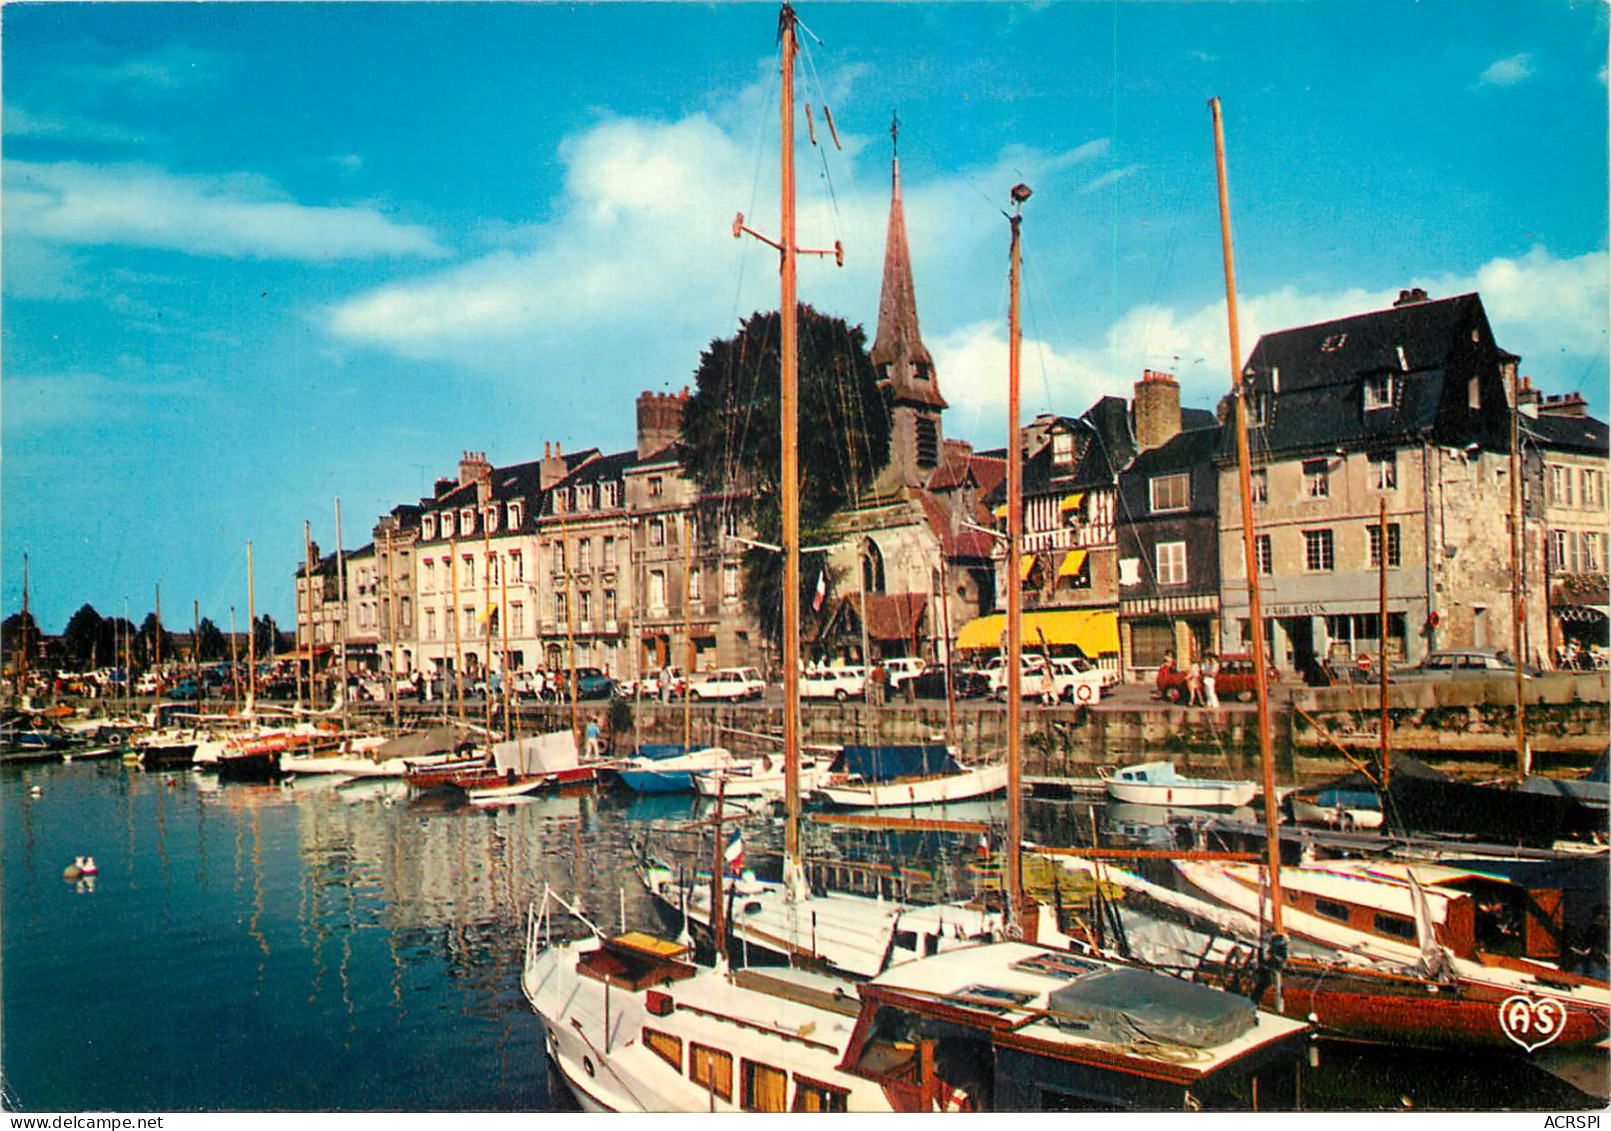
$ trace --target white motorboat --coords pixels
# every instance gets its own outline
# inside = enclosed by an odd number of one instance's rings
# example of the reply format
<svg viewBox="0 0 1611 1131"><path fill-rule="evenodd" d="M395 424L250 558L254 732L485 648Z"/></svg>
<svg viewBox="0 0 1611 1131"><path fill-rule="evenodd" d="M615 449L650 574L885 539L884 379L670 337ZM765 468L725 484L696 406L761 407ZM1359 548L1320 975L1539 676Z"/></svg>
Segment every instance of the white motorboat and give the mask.
<svg viewBox="0 0 1611 1131"><path fill-rule="evenodd" d="M733 762L724 770L695 775L692 780L696 792L704 796L714 797L721 794L730 800L745 798L777 799L783 796L785 789L785 765L780 757L765 756L759 759ZM828 763L826 759L809 758L801 760L799 771L799 787L803 793L817 789L828 780Z"/></svg>
<svg viewBox="0 0 1611 1131"><path fill-rule="evenodd" d="M1196 808L1233 809L1248 805L1259 791L1256 782L1186 777L1179 774L1171 762L1153 762L1115 769L1103 768L1099 771L1109 796L1118 801L1150 805Z"/></svg>

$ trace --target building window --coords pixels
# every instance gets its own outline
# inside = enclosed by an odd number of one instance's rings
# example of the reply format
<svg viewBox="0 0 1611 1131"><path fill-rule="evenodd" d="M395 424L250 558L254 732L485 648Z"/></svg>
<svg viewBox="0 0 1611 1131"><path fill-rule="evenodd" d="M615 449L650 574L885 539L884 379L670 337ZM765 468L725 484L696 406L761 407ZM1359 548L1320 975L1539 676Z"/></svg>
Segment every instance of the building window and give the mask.
<svg viewBox="0 0 1611 1131"><path fill-rule="evenodd" d="M1303 531L1305 546L1305 567L1309 572L1334 570L1333 532L1329 529Z"/></svg>
<svg viewBox="0 0 1611 1131"><path fill-rule="evenodd" d="M1258 572L1263 575L1268 575L1272 573L1272 553L1271 536L1266 534L1256 536L1255 545Z"/></svg>
<svg viewBox="0 0 1611 1131"><path fill-rule="evenodd" d="M1393 407L1393 378L1390 373L1366 376L1363 382L1363 406L1365 411Z"/></svg>
<svg viewBox="0 0 1611 1131"><path fill-rule="evenodd" d="M699 602L702 598L702 570L695 566L689 573L688 588L690 602Z"/></svg>
<svg viewBox="0 0 1611 1131"><path fill-rule="evenodd" d="M1602 559L1600 551L1600 534L1591 532L1582 532L1580 536L1581 546L1581 555L1580 572L1599 572L1602 567Z"/></svg>
<svg viewBox="0 0 1611 1131"><path fill-rule="evenodd" d="M461 533L467 536L473 533L475 529L475 512L474 508L468 507L463 507L459 514Z"/></svg>
<svg viewBox="0 0 1611 1131"><path fill-rule="evenodd" d="M651 609L664 611L666 604L666 575L664 570L657 569L649 571L648 580L648 603Z"/></svg>
<svg viewBox="0 0 1611 1131"><path fill-rule="evenodd" d="M511 630L514 635L519 636L524 634L524 616L523 603L516 602L511 605L510 612L510 618Z"/></svg>
<svg viewBox="0 0 1611 1131"><path fill-rule="evenodd" d="M1390 522L1387 526L1387 568L1399 568L1401 561L1400 524ZM1371 568L1379 569L1381 565L1382 544L1380 524L1372 524L1367 527L1369 538L1369 563Z"/></svg>
<svg viewBox="0 0 1611 1131"><path fill-rule="evenodd" d="M652 499L657 499L663 497L664 489L664 484L663 477L659 476L650 476L647 480L647 485L648 497Z"/></svg>
<svg viewBox="0 0 1611 1131"><path fill-rule="evenodd" d="M938 465L939 444L938 423L932 417L920 416L915 419L916 459L917 466L921 468L932 468Z"/></svg>
<svg viewBox="0 0 1611 1131"><path fill-rule="evenodd" d="M499 510L496 505L491 505L484 509L484 520L488 533L496 533L499 528Z"/></svg>
<svg viewBox="0 0 1611 1131"><path fill-rule="evenodd" d="M648 541L650 546L664 546L666 541L666 526L663 519L658 517L650 519L648 526Z"/></svg>
<svg viewBox="0 0 1611 1131"><path fill-rule="evenodd" d="M1325 459L1303 461L1304 493L1307 498L1329 498L1329 461Z"/></svg>
<svg viewBox="0 0 1611 1131"><path fill-rule="evenodd" d="M441 538L453 538L455 533L454 524L454 518L452 512L444 512L440 517Z"/></svg>
<svg viewBox="0 0 1611 1131"><path fill-rule="evenodd" d="M423 561L422 582L422 591L429 592L434 591L435 585L435 577L434 562L430 560Z"/></svg>
<svg viewBox="0 0 1611 1131"><path fill-rule="evenodd" d="M603 607L604 619L608 622L616 621L618 613L617 591L613 589L605 589L603 593Z"/></svg>
<svg viewBox="0 0 1611 1131"><path fill-rule="evenodd" d="M740 519L739 514L733 510L729 510L724 513L723 520L724 537L732 538L739 536Z"/></svg>
<svg viewBox="0 0 1611 1131"><path fill-rule="evenodd" d="M1564 481L1566 477L1566 469L1559 465L1549 465L1548 502L1553 503L1562 503L1564 496Z"/></svg>
<svg viewBox="0 0 1611 1131"><path fill-rule="evenodd" d="M1188 508L1190 496L1190 474L1175 474L1151 478L1149 483L1151 511L1156 512L1184 510Z"/></svg>
<svg viewBox="0 0 1611 1131"><path fill-rule="evenodd" d="M475 586L475 560L474 555L462 555L462 572L460 584L467 586Z"/></svg>
<svg viewBox="0 0 1611 1131"><path fill-rule="evenodd" d="M725 600L736 600L738 593L738 567L734 564L724 564L723 569L723 596Z"/></svg>
<svg viewBox="0 0 1611 1131"><path fill-rule="evenodd" d="M1377 490L1393 490L1397 488L1396 475L1396 454L1392 452L1368 454L1368 482L1371 488Z"/></svg>
<svg viewBox="0 0 1611 1131"><path fill-rule="evenodd" d="M602 569L611 570L615 569L617 564L616 555L616 536L607 535L602 538Z"/></svg>
<svg viewBox="0 0 1611 1131"><path fill-rule="evenodd" d="M1172 652L1175 646L1173 627L1166 623L1135 623L1132 627L1131 655L1133 665L1137 667L1153 667L1161 665L1165 656Z"/></svg>
<svg viewBox="0 0 1611 1131"><path fill-rule="evenodd" d="M1160 585L1184 584L1187 578L1186 546L1184 542L1159 543L1156 547L1157 561L1157 578Z"/></svg>
<svg viewBox="0 0 1611 1131"><path fill-rule="evenodd" d="M434 516L426 516L422 521L422 535L425 540L434 539L436 535L436 521Z"/></svg>
<svg viewBox="0 0 1611 1131"><path fill-rule="evenodd" d="M782 1070L745 1059L741 1061L741 1109L745 1111L779 1113L787 1111L787 1074Z"/></svg>
<svg viewBox="0 0 1611 1131"><path fill-rule="evenodd" d="M1074 461L1074 436L1069 432L1060 430L1052 434L1052 456L1054 464L1061 466L1071 465Z"/></svg>
<svg viewBox="0 0 1611 1131"><path fill-rule="evenodd" d="M1549 564L1552 570L1565 571L1567 567L1567 532L1562 530L1551 530L1549 534Z"/></svg>
<svg viewBox="0 0 1611 1131"><path fill-rule="evenodd" d="M592 537L583 537L578 540L578 555L577 559L579 571L585 572L591 570L592 546Z"/></svg>
<svg viewBox="0 0 1611 1131"><path fill-rule="evenodd" d="M620 503L621 486L619 482L613 481L602 485L603 499L603 505L611 508L618 507Z"/></svg>
<svg viewBox="0 0 1611 1131"><path fill-rule="evenodd" d="M403 596L399 599L399 603L402 625L405 629L411 626L412 622L412 605L411 598Z"/></svg>
<svg viewBox="0 0 1611 1131"><path fill-rule="evenodd" d="M1584 468L1580 470L1580 480L1579 503L1585 507L1590 507L1603 505L1604 499L1603 489L1604 473L1592 469Z"/></svg>
<svg viewBox="0 0 1611 1131"><path fill-rule="evenodd" d="M1468 382L1468 408L1472 411L1479 411L1481 407L1480 379L1474 375Z"/></svg>
<svg viewBox="0 0 1611 1131"><path fill-rule="evenodd" d="M444 631L445 635L456 635L459 630L460 623L455 609L449 607L444 610Z"/></svg>
<svg viewBox="0 0 1611 1131"><path fill-rule="evenodd" d="M510 503L508 506L508 524L511 530L518 530L522 521L522 508L520 503Z"/></svg>
<svg viewBox="0 0 1611 1131"><path fill-rule="evenodd" d="M523 560L522 553L518 550L509 552L508 575L510 581L516 583L523 583Z"/></svg>
<svg viewBox="0 0 1611 1131"><path fill-rule="evenodd" d="M436 614L436 610L428 607L425 611L425 635L427 640L433 640L437 637Z"/></svg>
<svg viewBox="0 0 1611 1131"><path fill-rule="evenodd" d="M578 595L578 609L580 621L588 625L592 620L592 591L583 589Z"/></svg>
<svg viewBox="0 0 1611 1131"><path fill-rule="evenodd" d="M1268 474L1267 469L1252 469L1250 476L1252 498L1255 504L1264 504L1268 503L1269 494L1268 489Z"/></svg>
<svg viewBox="0 0 1611 1131"><path fill-rule="evenodd" d="M568 622L568 614L567 593L557 591L554 595L554 615L557 622L563 624Z"/></svg>

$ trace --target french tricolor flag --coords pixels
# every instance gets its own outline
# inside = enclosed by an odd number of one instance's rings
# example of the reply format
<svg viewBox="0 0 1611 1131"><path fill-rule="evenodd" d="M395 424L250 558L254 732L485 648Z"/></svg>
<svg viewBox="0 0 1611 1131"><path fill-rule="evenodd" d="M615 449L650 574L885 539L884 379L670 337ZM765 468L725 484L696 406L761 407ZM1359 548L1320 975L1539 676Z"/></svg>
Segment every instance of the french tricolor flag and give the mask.
<svg viewBox="0 0 1611 1131"><path fill-rule="evenodd" d="M744 847L741 830L735 829L724 850L724 859L728 875L740 875L743 870Z"/></svg>

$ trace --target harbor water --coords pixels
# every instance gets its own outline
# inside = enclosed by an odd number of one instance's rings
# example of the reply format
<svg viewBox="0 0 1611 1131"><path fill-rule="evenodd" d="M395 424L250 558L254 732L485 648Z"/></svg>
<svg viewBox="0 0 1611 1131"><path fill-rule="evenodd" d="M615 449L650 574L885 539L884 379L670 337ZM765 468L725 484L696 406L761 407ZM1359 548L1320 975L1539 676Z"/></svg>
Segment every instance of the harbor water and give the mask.
<svg viewBox="0 0 1611 1131"><path fill-rule="evenodd" d="M492 808L422 808L397 784L304 779L280 786L222 785L201 772L145 773L114 761L33 766L0 770L3 900L0 906L0 1075L7 1109L31 1111L542 1111L571 1107L550 1081L537 1026L519 983L526 912L547 884L580 904L601 928L664 929L665 922L634 879L637 855L692 847L686 826L700 804L685 794L636 798L608 791L532 799ZM1477 1058L1327 1046L1305 1076L1306 1107L1456 1109L1582 1107L1582 1096L1516 1058ZM925 894L972 895L991 880L976 837L809 825L808 852L846 862L840 878L876 890L898 860ZM1029 805L1030 834L1061 844L1090 833L1103 810L1078 801ZM782 836L775 818L759 814L743 823L747 858L764 871ZM62 872L80 856L93 856L98 874L70 880Z"/></svg>

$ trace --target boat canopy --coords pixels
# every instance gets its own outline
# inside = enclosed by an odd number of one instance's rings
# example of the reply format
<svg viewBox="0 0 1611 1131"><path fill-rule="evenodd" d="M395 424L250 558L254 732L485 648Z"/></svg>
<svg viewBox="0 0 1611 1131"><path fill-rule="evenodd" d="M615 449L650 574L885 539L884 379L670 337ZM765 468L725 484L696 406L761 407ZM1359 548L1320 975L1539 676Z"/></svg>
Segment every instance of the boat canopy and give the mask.
<svg viewBox="0 0 1611 1131"><path fill-rule="evenodd" d="M565 730L500 742L493 747L494 763L499 772L511 770L521 773L537 774L554 773L575 768L580 764L574 734Z"/></svg>
<svg viewBox="0 0 1611 1131"><path fill-rule="evenodd" d="M652 760L662 760L680 756L690 752L690 748L680 744L663 744L646 743L639 745L637 752L638 756Z"/></svg>
<svg viewBox="0 0 1611 1131"><path fill-rule="evenodd" d="M1038 640L1042 635L1048 646L1075 646L1089 659L1119 652L1117 613L1111 610L1060 609L1031 611L1023 614L1023 639ZM1004 614L995 613L977 618L962 626L957 639L958 649L999 649L1006 622Z"/></svg>
<svg viewBox="0 0 1611 1131"><path fill-rule="evenodd" d="M394 758L420 758L434 754L450 752L456 749L460 743L460 735L457 729L451 726L436 726L425 730L407 733L389 740L376 749L374 756L379 760Z"/></svg>
<svg viewBox="0 0 1611 1131"><path fill-rule="evenodd" d="M831 767L831 772L858 775L866 781L888 781L903 777L916 777L959 772L961 768L944 744L921 744L917 745L845 745Z"/></svg>
<svg viewBox="0 0 1611 1131"><path fill-rule="evenodd" d="M1136 968L1114 968L1082 976L1049 994L1048 1011L1055 1025L1079 1029L1094 1039L1124 1045L1138 1040L1201 1049L1226 1044L1251 1029L1257 1020L1254 1008L1248 999L1203 985Z"/></svg>

